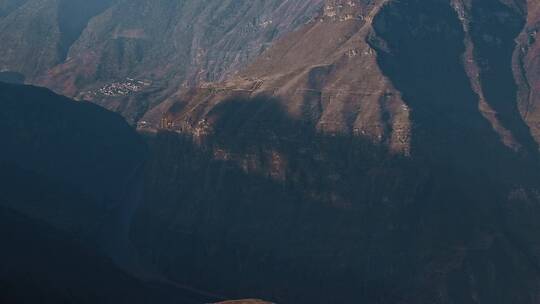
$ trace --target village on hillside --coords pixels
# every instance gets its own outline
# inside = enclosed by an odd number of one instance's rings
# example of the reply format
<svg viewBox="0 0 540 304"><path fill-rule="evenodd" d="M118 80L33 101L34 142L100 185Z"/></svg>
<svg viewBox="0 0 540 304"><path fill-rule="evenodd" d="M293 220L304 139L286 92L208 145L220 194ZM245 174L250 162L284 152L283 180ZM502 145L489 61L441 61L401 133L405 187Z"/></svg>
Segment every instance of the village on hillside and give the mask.
<svg viewBox="0 0 540 304"><path fill-rule="evenodd" d="M84 93L82 99L92 99L98 97L119 97L128 96L134 93L139 92L152 85L152 82L149 80L141 80L127 77L124 81L118 81L106 84L99 88L95 90L88 91Z"/></svg>

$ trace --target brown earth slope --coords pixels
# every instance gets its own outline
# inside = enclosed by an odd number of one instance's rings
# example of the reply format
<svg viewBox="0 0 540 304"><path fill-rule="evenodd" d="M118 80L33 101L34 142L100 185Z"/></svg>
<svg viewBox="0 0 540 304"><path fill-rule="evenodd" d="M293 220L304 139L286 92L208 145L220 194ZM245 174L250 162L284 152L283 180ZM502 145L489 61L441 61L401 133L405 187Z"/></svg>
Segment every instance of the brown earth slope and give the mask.
<svg viewBox="0 0 540 304"><path fill-rule="evenodd" d="M406 150L410 131L407 106L401 99L399 94L378 67L376 53L370 46L367 39L372 30L372 20L384 2L360 1L329 1L319 18L278 42L245 70L241 72L239 77L223 84L214 85L195 93L201 95L193 97L193 90L176 98L191 105L176 104L172 111L175 117L170 119L179 120L196 121L201 118L189 116L202 115L235 89L243 89L245 94L253 96L260 94L274 95L283 100L283 105L293 117L309 123L322 132L366 135L379 142L387 141L397 150ZM215 91L226 91L216 95ZM178 113L178 107L185 110Z"/></svg>
<svg viewBox="0 0 540 304"><path fill-rule="evenodd" d="M373 21L382 6L389 1L328 1L322 14L316 20L282 39L234 78L223 83L206 85L203 90L183 90L147 115L148 120L156 122L171 104L176 103L171 109L171 120L177 121L177 129L188 120L192 127L217 103L229 96L238 95L241 89L244 96L271 95L283 100L283 105L292 116L310 123L318 130L329 133L354 134L370 137L374 141L384 143L394 150L409 153L411 136L413 136L410 105L403 100L403 91L395 88L395 82L386 71L381 70L381 53L386 51L388 41L380 38L378 32L385 31L386 21L379 18L380 31ZM449 1L463 30L464 49L460 50L462 58L455 63L466 69L468 85L474 89L477 106L507 146L524 151L536 151L539 142L535 94L535 52L534 26L539 22L538 3L534 1L511 4L494 1ZM400 51L421 54L433 48L434 42L431 46L415 45ZM418 65L445 65L436 61L417 61ZM421 26L414 30L425 31ZM442 79L447 82L452 79Z"/></svg>

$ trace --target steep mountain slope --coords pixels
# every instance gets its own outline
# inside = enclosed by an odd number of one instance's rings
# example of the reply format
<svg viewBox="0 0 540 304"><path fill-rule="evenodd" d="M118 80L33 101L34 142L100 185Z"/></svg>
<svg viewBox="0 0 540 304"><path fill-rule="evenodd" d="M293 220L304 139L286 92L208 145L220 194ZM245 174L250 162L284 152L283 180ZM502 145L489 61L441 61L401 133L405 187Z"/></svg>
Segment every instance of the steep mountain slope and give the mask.
<svg viewBox="0 0 540 304"><path fill-rule="evenodd" d="M170 94L169 90L175 90L182 84L193 85L202 80L219 80L233 73L246 62L258 55L275 39L307 22L321 7L323 0L295 1L219 1L215 0L195 1L102 0L98 1L29 0L22 4L13 0L5 0L5 16L0 21L0 38L6 42L0 49L0 71L7 70L24 74L28 83L43 85L63 94L92 100L123 114L132 122L140 118L147 110ZM135 90L106 92L108 87L115 84L126 87L127 77L149 84Z"/></svg>
<svg viewBox="0 0 540 304"><path fill-rule="evenodd" d="M380 32L388 30L384 27L395 26L401 21L380 17L375 24L374 18L385 4L392 5L392 1L328 1L320 18L278 42L238 76L226 82L214 85L210 84L206 90L184 90L175 96L176 104L171 110L179 128L183 121L189 121L192 126L219 101L225 99L232 91L240 89L250 95L267 94L279 97L290 114L312 124L319 130L328 133L357 134L387 144L394 150L409 153L412 132L410 104L403 100L402 91L395 88L394 80L382 68L380 53L386 51L389 41L379 37ZM529 94L530 83L523 78L524 74L534 75L536 70L532 63L522 65L517 58L526 48L514 41L521 35L529 37L535 32L530 28L538 22L538 2L533 1L510 4L503 1L457 1L447 1L452 10L445 18L458 18L449 31L459 31L465 44L460 51L464 56L455 60L454 64L465 68L468 85L472 87L482 114L492 125L506 145L536 154L539 144L533 138L538 133L536 123L534 91ZM417 65L441 65L435 60L429 63L420 56L429 53L412 41L407 49L393 50L409 56L418 55ZM157 121L170 103L147 115L147 120ZM416 12L409 5L399 9L407 10L408 14L431 15L438 13L427 10ZM439 44L426 41L427 50L439 47L440 43L447 43L438 39ZM424 28L420 25L411 25L423 35ZM405 15L396 8L392 14ZM532 25L523 30L526 20ZM455 43L461 44L460 37L455 37ZM440 79L450 84L450 79ZM395 39L402 39L395 34ZM534 51L529 57L534 58Z"/></svg>
<svg viewBox="0 0 540 304"><path fill-rule="evenodd" d="M136 111L149 123L140 125L149 147L147 162L136 171L135 186L128 187L133 203L119 206L121 223L121 238L141 260L151 261L155 272L178 285L187 284L232 298L257 297L285 304L290 303L538 303L540 296L540 171L536 107L536 43L534 31L539 19L538 2L521 0L413 0L407 1L327 0L319 16L276 42L248 67L224 81L180 88L166 83L167 92L154 83L140 95L126 98L135 107L140 96L153 99L155 108L144 106ZM136 24L132 27L102 29L131 40L120 50L121 60L161 63L154 68L177 77L162 61L162 56L136 57L147 52ZM152 16L174 14L176 6L164 0L146 11ZM102 18L111 18L114 8L92 20L82 37ZM116 109L125 105L123 96ZM290 6L301 2L285 1Z"/></svg>
<svg viewBox="0 0 540 304"><path fill-rule="evenodd" d="M538 2L512 1L328 1L319 17L279 41L234 78L195 89L182 89L168 101L146 115L145 120L165 128L149 139L151 154L145 190L145 200L137 214L131 237L138 249L174 281L192 280L197 286L238 297L248 295L284 303L437 303L537 303L539 295L539 250L537 217L540 211L538 144L519 97L522 80L517 77L521 30L535 15Z"/></svg>

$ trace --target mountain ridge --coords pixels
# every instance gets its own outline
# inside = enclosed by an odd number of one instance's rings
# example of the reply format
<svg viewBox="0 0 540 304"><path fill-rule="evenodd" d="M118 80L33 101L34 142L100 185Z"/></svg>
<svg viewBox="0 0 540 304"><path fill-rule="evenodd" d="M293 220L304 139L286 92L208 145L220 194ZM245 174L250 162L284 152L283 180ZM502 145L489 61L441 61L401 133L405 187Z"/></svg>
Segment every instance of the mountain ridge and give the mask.
<svg viewBox="0 0 540 304"><path fill-rule="evenodd" d="M393 81L380 67L380 58L386 42L378 39L373 21L383 7L392 7L392 1L345 1L327 4L321 15L313 22L279 40L267 51L236 76L219 84L209 84L198 93L196 89L184 89L155 110L147 113L144 119L157 125L162 113L167 113L167 107L171 107L169 119L183 125L182 120L190 121L191 126L182 126L183 129L194 127L202 118L195 116L197 112L178 112L179 108L190 109L204 103L207 111L215 104L227 97L228 92L242 90L248 95L265 94L275 95L286 101L285 105L294 116L301 117L322 132L367 135L375 141L385 142L397 152L410 154L410 138L414 136L410 105L403 101L402 92L394 87ZM521 66L515 62L523 48L519 38L532 29L526 28L517 30L505 40L508 44L501 47L491 45L492 55L486 55L486 49L477 51L482 45L481 35L496 35L489 29L482 29L475 24L493 24L494 20L474 21L476 12L484 9L473 1L447 1L445 5L450 6L464 31L463 61L457 63L465 69L470 85L478 96L478 107L506 145L532 155L537 154L539 141L535 112L537 102L533 91L525 97L528 85L526 80L518 76ZM524 26L527 18L529 24L539 21L534 13L523 16L523 11L516 11L514 18ZM501 14L511 14L512 9L500 4ZM506 92L494 92L496 87L515 87ZM529 10L538 10L538 3L528 2ZM339 15L331 5L335 5L344 11ZM486 72L479 66L479 61L484 64ZM216 95L211 91L226 91ZM528 110L523 107L524 103L529 103ZM505 82L495 86L491 85L497 82ZM527 75L531 74L535 67L530 69ZM534 43L530 52L534 54Z"/></svg>

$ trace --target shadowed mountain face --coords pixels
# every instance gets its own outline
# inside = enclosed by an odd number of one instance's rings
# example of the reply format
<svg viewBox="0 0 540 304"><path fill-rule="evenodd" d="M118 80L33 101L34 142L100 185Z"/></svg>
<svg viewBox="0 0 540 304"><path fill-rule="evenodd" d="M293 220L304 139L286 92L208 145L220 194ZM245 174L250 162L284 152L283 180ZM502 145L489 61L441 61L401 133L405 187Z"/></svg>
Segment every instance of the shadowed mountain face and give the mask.
<svg viewBox="0 0 540 304"><path fill-rule="evenodd" d="M526 15L522 10L527 10L525 1L516 1L517 4L511 5L494 1L479 1L471 4L471 39L475 46L474 55L479 63L479 79L484 89L485 98L497 113L498 118L503 126L514 131L514 135L524 146L529 152L536 153L538 149L538 144L534 142L529 129L519 111L519 103L515 102L518 90L513 70L513 54L517 47L515 41L525 25Z"/></svg>
<svg viewBox="0 0 540 304"><path fill-rule="evenodd" d="M371 43L379 54L378 63L382 71L401 94L404 101L411 110L411 122L418 127L413 134L411 145L412 154L432 156L435 161L446 160L452 166L457 166L474 171L481 167L490 168L493 161L489 155L494 155L501 143L492 127L482 114L478 108L478 96L473 90L470 80L462 63L462 55L465 51L465 34L456 12L447 1L433 1L427 4L420 1L410 1L406 4L396 2L387 5L374 20L374 33ZM487 97L491 88L515 88L515 83L511 77L511 56L507 56L505 66L510 76L508 87L501 83L484 90ZM517 107L515 101L516 91L512 97L509 91L506 98L499 101ZM526 127L516 109L515 118L519 123L516 128ZM526 143L534 145L529 130L525 129L527 137ZM511 115L510 111L502 111L503 115ZM532 153L536 154L538 149L533 149ZM504 97L499 94L494 94L498 97Z"/></svg>
<svg viewBox="0 0 540 304"><path fill-rule="evenodd" d="M195 284L239 296L249 292L255 296L285 303L346 303L352 300L371 303L534 303L538 297L539 262L536 215L539 211L538 149L519 105L514 49L527 15L523 4L439 1L337 2L329 4L318 19L281 40L237 77L210 87L182 91L161 122L178 135L161 133L151 140L151 158L144 204L137 216L131 238L143 253L176 281L194 280ZM482 18L485 10L497 12L495 20ZM198 269L221 269L210 276ZM191 246L171 245L180 238ZM493 52L485 44L494 39Z"/></svg>
<svg viewBox="0 0 540 304"><path fill-rule="evenodd" d="M52 177L66 183L72 184L102 201L120 199L121 183L128 178L133 168L142 163L145 149L144 144L137 135L124 121L119 115L111 113L97 106L86 102L76 103L69 99L56 95L45 89L14 85L0 83L0 100L3 109L0 114L4 147L1 156L2 161L15 163L23 168Z"/></svg>
<svg viewBox="0 0 540 304"><path fill-rule="evenodd" d="M140 142L119 117L91 105L72 102L41 89L2 84L3 138L7 144L2 157L2 201L5 231L17 231L18 246L2 252L13 265L29 266L5 268L0 287L10 291L6 296L24 300L21 288L50 299L126 299L123 290L135 289L142 304L155 291L155 298L175 299L165 287L138 288L139 281L117 270L102 258L81 256L96 249L132 273L152 275L177 286L189 286L228 298L257 297L283 303L347 303L353 300L380 303L410 302L427 304L441 298L458 303L533 303L538 291L538 206L536 165L495 140L487 140L492 153L484 162L477 155L483 151L483 145L470 145L470 157L463 158L464 147L456 147L456 155L446 152L461 140L439 141L444 146L431 152L416 140L410 157L399 156L367 137L323 134L315 131L310 123L290 116L277 97L235 95L217 105L207 114L207 124L215 129L204 137L163 131L146 137L150 150L145 158ZM99 281L84 281L93 287L90 293L70 270L41 271L39 265L55 267L54 257L59 255L65 259L94 267L80 269L92 278L125 276L115 280L117 288ZM21 235L37 218L60 235L51 240L48 233ZM188 303L206 303L210 297L181 289L178 297ZM53 255L33 256L27 244L40 246L62 248ZM109 154L97 159L87 158L103 150ZM106 130L89 123L94 119L108 126ZM420 115L414 119L426 123L437 125ZM92 144L88 147L75 141L75 137ZM473 130L471 137L486 126L481 124ZM31 221L9 211L7 207L25 215ZM54 160L54 170L49 169L47 160ZM35 285L36 280L56 285ZM73 245L73 239L81 240L81 245ZM380 37L391 38L380 31ZM20 251L30 255L15 255Z"/></svg>
<svg viewBox="0 0 540 304"><path fill-rule="evenodd" d="M471 303L476 298L479 303L532 303L538 292L538 249L536 220L528 215L526 209L538 213L537 172L502 144L491 141L490 154L478 145L465 147L469 140L442 141L436 149L417 143L412 150L415 156L408 158L398 156L362 137L346 136L327 136L312 131L312 127L287 115L278 100L262 96L252 99L239 97L224 101L207 116L216 131L203 140L164 133L150 139L151 155L146 182L144 203L135 218L131 238L143 256L155 262L173 281L188 282L235 297L248 295L284 303L347 303L353 299L361 302L392 303L404 302L431 303L442 296L448 302Z"/></svg>
<svg viewBox="0 0 540 304"><path fill-rule="evenodd" d="M4 177L2 206L11 208L30 217L48 222L58 229L74 235L102 251L113 251L110 244L117 242L119 237L107 230L122 224L115 224L126 208L133 205L129 195L144 161L146 147L137 135L120 116L107 111L89 103L77 103L44 89L17 85L0 84L0 102L3 110L0 114L0 124L3 147L0 156L0 164L8 169L12 167L40 178L36 184L16 171L10 180L8 172ZM59 189L56 193L53 189Z"/></svg>
<svg viewBox="0 0 540 304"><path fill-rule="evenodd" d="M118 256L126 257L122 247L123 220L135 201L131 200L137 178L137 169L142 167L145 156L145 145L121 117L88 103L81 104L39 88L0 83L1 129L2 150L0 156L0 236L4 243L0 255L0 303L153 303L205 303L220 299L161 281L143 280L133 275L135 271L128 262L119 263Z"/></svg>

